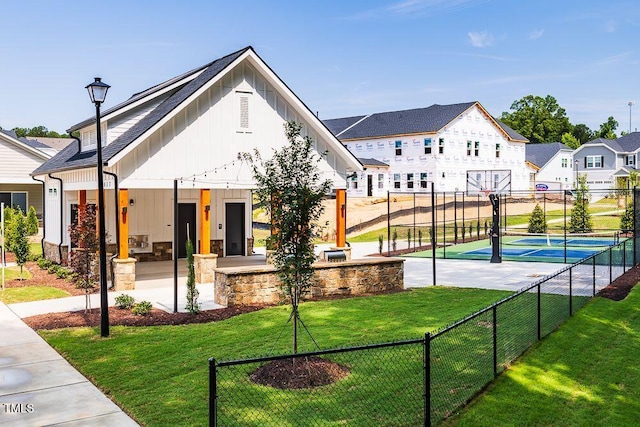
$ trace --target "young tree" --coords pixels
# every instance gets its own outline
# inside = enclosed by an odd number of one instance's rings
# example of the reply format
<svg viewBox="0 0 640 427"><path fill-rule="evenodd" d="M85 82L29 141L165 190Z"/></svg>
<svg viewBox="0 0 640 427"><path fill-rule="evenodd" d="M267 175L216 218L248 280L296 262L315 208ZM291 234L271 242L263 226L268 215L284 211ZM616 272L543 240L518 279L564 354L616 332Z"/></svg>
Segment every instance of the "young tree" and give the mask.
<svg viewBox="0 0 640 427"><path fill-rule="evenodd" d="M35 208L31 205L28 210L27 219L26 217L27 232L29 236L32 236L38 234L38 221Z"/></svg>
<svg viewBox="0 0 640 427"><path fill-rule="evenodd" d="M562 135L561 142L565 145L569 147L569 148L576 149L581 145L579 140L573 135L570 133L565 133Z"/></svg>
<svg viewBox="0 0 640 427"><path fill-rule="evenodd" d="M323 210L322 199L330 192L331 184L330 180L322 180L318 163L323 159L314 152L312 139L307 136L301 137L302 125L289 120L285 125L285 133L288 144L273 153L273 158L263 161L258 150L243 156L250 162L257 185L257 196L267 209L271 217L273 233L271 237L274 246L273 263L277 269L283 291L290 299L292 310L290 318L293 322L293 352L297 354L298 340L299 304L301 296L309 290L314 272L313 264L316 260L313 241L316 235L317 223Z"/></svg>
<svg viewBox="0 0 640 427"><path fill-rule="evenodd" d="M99 238L96 232L96 212L94 206L84 206L80 205L78 208L77 222L69 226L69 230L71 241L76 243L77 247L70 255L70 266L76 274L75 283L78 288L85 290L85 312L91 308L90 299L90 294L98 282L99 276L99 265L98 260L99 242Z"/></svg>
<svg viewBox="0 0 640 427"><path fill-rule="evenodd" d="M531 233L547 233L547 224L545 216L543 210L537 203L533 210L529 219L528 232Z"/></svg>
<svg viewBox="0 0 640 427"><path fill-rule="evenodd" d="M623 233L628 233L634 231L634 204L632 200L627 206L623 215L620 222L620 228Z"/></svg>
<svg viewBox="0 0 640 427"><path fill-rule="evenodd" d="M186 307L190 314L197 314L200 310L200 306L197 301L200 292L197 290L195 281L194 262L193 251L194 253L193 244L187 235L186 247L188 272L186 285L187 287L187 296L186 294L187 303Z"/></svg>
<svg viewBox="0 0 640 427"><path fill-rule="evenodd" d="M578 177L578 182L576 192L574 196L574 205L571 214L568 232L573 233L582 233L591 232L593 229L592 220L590 215L588 206L590 197L589 188L586 183L586 175L581 173Z"/></svg>
<svg viewBox="0 0 640 427"><path fill-rule="evenodd" d="M23 268L28 259L29 253L29 244L27 236L27 227L26 218L19 207L15 212L12 219L11 240L11 251L14 255L16 259L16 263L20 266L20 278L22 281Z"/></svg>

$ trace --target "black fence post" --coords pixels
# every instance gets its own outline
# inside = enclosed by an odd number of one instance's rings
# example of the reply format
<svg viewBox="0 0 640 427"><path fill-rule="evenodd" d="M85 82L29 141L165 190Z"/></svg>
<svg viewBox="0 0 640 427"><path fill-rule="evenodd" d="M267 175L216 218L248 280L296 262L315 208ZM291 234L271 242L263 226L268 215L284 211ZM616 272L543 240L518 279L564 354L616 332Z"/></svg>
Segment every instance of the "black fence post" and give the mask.
<svg viewBox="0 0 640 427"><path fill-rule="evenodd" d="M569 269L569 315L572 316L573 314L572 295L572 273L573 269L571 266Z"/></svg>
<svg viewBox="0 0 640 427"><path fill-rule="evenodd" d="M432 263L432 271L433 285L436 286L436 251L437 247L436 228L435 187L433 182L431 182L431 217L431 227L432 231L431 236Z"/></svg>
<svg viewBox="0 0 640 427"><path fill-rule="evenodd" d="M622 247L622 256L623 274L626 273L626 242L623 242Z"/></svg>
<svg viewBox="0 0 640 427"><path fill-rule="evenodd" d="M613 280L612 269L613 259L612 252L613 254L612 248L609 248L609 284L611 284Z"/></svg>
<svg viewBox="0 0 640 427"><path fill-rule="evenodd" d="M217 388L216 363L214 358L210 358L209 361L209 427L217 427Z"/></svg>
<svg viewBox="0 0 640 427"><path fill-rule="evenodd" d="M431 426L431 394L430 379L431 375L430 356L430 350L431 334L427 331L424 338L424 397L425 401L424 410L424 426Z"/></svg>
<svg viewBox="0 0 640 427"><path fill-rule="evenodd" d="M541 340L541 285L542 284L538 283L537 288L537 337L538 341Z"/></svg>
<svg viewBox="0 0 640 427"><path fill-rule="evenodd" d="M446 246L447 248L446 241L446 192L443 192L443 259L446 259Z"/></svg>
<svg viewBox="0 0 640 427"><path fill-rule="evenodd" d="M593 291L593 296L597 295L596 294L596 258L595 254L592 258L592 271Z"/></svg>
<svg viewBox="0 0 640 427"><path fill-rule="evenodd" d="M390 196L391 194L389 190L387 193L387 247L388 245L387 255L390 255L391 249L391 224L390 217L391 219L390 204Z"/></svg>
<svg viewBox="0 0 640 427"><path fill-rule="evenodd" d="M497 339L497 307L495 304L492 311L493 317L493 370L494 378L498 377L498 363L497 344L498 346Z"/></svg>
<svg viewBox="0 0 640 427"><path fill-rule="evenodd" d="M567 224L566 220L567 214L567 190L564 190L564 225L563 224L564 230L564 241L563 245L564 249L564 262L566 265L567 261L567 244L566 246L567 238Z"/></svg>

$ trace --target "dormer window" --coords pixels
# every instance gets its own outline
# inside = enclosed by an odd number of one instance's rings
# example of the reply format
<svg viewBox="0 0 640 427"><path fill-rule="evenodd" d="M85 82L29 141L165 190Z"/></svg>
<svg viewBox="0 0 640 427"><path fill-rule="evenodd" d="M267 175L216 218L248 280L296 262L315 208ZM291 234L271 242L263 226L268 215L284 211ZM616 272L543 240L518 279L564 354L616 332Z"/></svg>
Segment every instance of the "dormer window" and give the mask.
<svg viewBox="0 0 640 427"><path fill-rule="evenodd" d="M93 129L83 130L80 135L81 145L81 151L88 151L97 149L97 133L95 127ZM106 123L101 123L101 139L102 145L104 148L107 144L107 128Z"/></svg>

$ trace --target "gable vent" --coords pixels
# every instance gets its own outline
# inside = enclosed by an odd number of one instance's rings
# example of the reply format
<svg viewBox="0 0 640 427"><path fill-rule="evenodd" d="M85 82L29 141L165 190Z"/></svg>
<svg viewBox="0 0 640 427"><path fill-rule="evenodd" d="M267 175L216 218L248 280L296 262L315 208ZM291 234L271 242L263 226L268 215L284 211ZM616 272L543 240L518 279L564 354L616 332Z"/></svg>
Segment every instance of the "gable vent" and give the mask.
<svg viewBox="0 0 640 427"><path fill-rule="evenodd" d="M240 129L249 129L249 96L243 93L240 97Z"/></svg>

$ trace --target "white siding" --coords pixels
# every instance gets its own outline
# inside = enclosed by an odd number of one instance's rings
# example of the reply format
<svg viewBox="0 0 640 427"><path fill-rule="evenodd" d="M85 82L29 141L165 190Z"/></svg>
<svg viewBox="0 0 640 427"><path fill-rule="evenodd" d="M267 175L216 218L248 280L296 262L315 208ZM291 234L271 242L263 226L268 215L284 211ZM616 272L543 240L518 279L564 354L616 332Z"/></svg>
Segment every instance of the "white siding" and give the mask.
<svg viewBox="0 0 640 427"><path fill-rule="evenodd" d="M427 173L429 182L434 181L436 191L467 191L466 174L468 170L511 170L511 190L524 190L528 188L529 176L525 169L525 143L509 141L499 129L478 108L474 107L453 121L440 132L407 136L390 137L344 142L347 147L357 158L373 158L390 165L388 185L389 190L406 192L425 191L419 187L420 173ZM401 174L401 189L394 188L393 174ZM424 142L426 138L431 138L431 154L425 154ZM396 157L395 141L402 141L402 154ZM408 188L407 174L414 174L414 189ZM472 141L472 156L467 155L467 141ZM444 138L444 153L439 154L439 141ZM475 156L475 141L480 143L478 156ZM496 157L496 144L500 144L500 156ZM361 196L362 192L348 192L354 196Z"/></svg>
<svg viewBox="0 0 640 427"><path fill-rule="evenodd" d="M243 63L218 82L120 161L118 165L118 173L122 180L122 185L131 188L171 188L173 179L180 178L191 182L194 188L211 188L226 189L238 188L249 189L255 187L249 165L245 162L238 160L238 154L258 148L264 157L268 158L273 149L279 148L286 142L283 125L288 120L301 120L298 114L258 74L249 64ZM320 165L326 177L333 180L337 187L345 184L339 174L345 175L346 166L337 160L335 153L330 152ZM238 129L240 108L236 90L252 93L249 108L250 128ZM316 144L319 152L326 150L328 145L326 141L322 141L316 133L308 132Z"/></svg>
<svg viewBox="0 0 640 427"><path fill-rule="evenodd" d="M20 147L6 141L0 138L0 183L33 184L34 182L30 175L30 173L40 166L45 160L32 153L31 153Z"/></svg>

